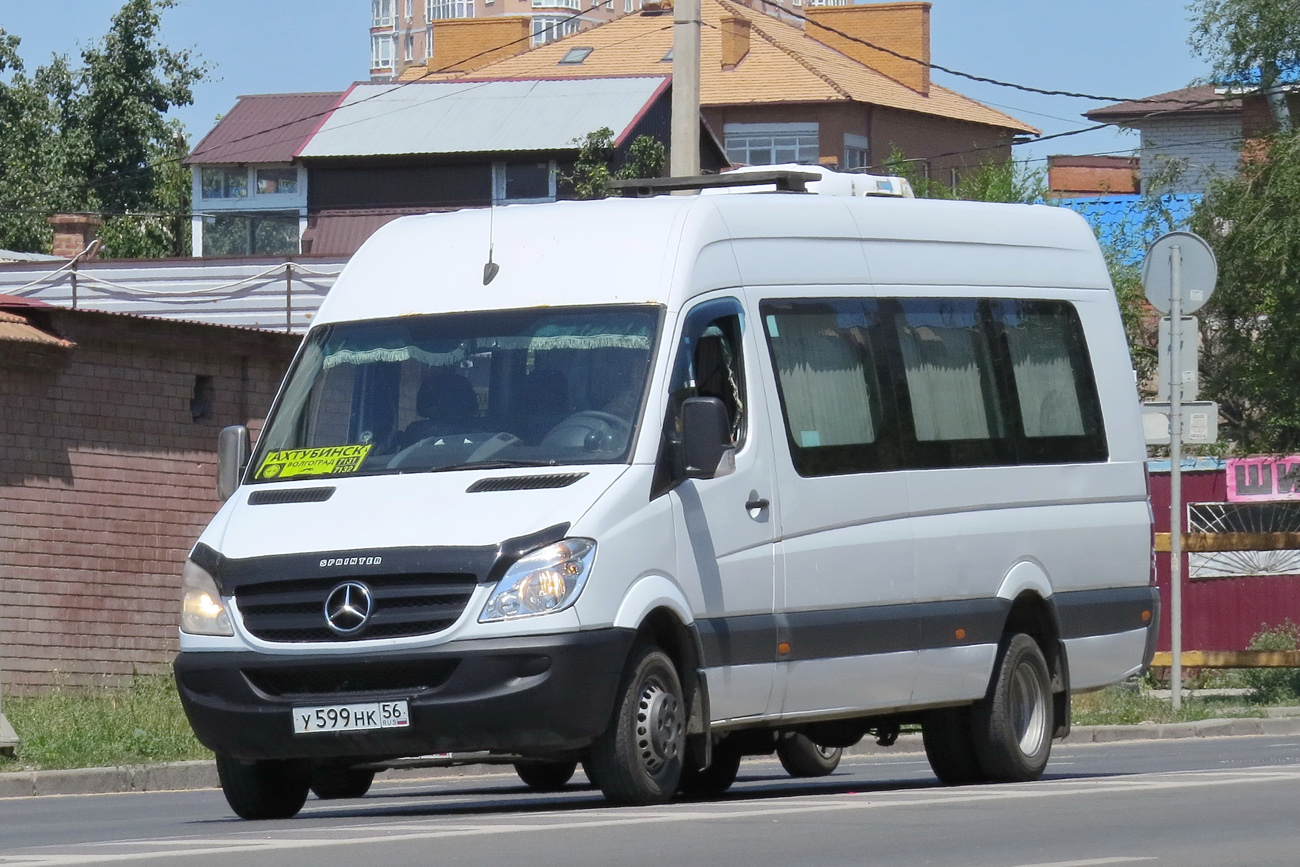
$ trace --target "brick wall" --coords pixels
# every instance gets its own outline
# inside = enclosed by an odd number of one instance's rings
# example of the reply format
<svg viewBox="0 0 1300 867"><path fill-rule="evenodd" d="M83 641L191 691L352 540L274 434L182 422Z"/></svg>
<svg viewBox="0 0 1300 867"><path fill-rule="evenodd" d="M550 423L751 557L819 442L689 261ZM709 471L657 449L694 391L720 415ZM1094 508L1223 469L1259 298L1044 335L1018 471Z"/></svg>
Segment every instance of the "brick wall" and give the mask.
<svg viewBox="0 0 1300 867"><path fill-rule="evenodd" d="M1236 173L1240 154L1243 121L1238 114L1190 114L1162 119L1153 118L1142 121L1141 170L1144 186L1161 171L1161 163L1171 160L1185 162L1187 168L1171 190L1176 193L1201 193L1210 181L1217 177L1229 177Z"/></svg>
<svg viewBox="0 0 1300 867"><path fill-rule="evenodd" d="M894 3L807 7L803 12L810 20L821 23L835 30L890 50L896 54L880 51L843 37L832 31L812 26L806 28L808 34L823 43L923 94L928 94L930 86L930 2L900 2Z"/></svg>
<svg viewBox="0 0 1300 867"><path fill-rule="evenodd" d="M57 683L86 684L163 668L176 654L179 574L185 555L220 504L215 494L215 444L221 426L242 422L258 429L299 338L280 334L60 309L24 312L37 324L77 343L71 351L35 353L13 342L0 342L0 664L5 692L31 692ZM209 417L194 419L191 405L198 376L211 377L214 388Z"/></svg>
<svg viewBox="0 0 1300 867"><path fill-rule="evenodd" d="M435 22L433 28L434 52L427 65L428 70L468 72L517 54L529 48L532 29L531 18L520 16L499 16L487 18L442 20Z"/></svg>

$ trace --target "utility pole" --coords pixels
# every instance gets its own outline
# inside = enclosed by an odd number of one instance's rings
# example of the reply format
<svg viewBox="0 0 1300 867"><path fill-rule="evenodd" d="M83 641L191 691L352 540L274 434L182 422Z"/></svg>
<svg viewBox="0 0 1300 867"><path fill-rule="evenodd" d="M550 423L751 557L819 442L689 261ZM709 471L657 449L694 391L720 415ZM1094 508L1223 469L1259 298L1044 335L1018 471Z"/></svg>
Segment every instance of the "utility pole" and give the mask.
<svg viewBox="0 0 1300 867"><path fill-rule="evenodd" d="M673 178L700 175L699 153L700 149L700 134L699 129L701 61L700 56L701 0L673 0L674 16L673 69L671 117L670 173Z"/></svg>

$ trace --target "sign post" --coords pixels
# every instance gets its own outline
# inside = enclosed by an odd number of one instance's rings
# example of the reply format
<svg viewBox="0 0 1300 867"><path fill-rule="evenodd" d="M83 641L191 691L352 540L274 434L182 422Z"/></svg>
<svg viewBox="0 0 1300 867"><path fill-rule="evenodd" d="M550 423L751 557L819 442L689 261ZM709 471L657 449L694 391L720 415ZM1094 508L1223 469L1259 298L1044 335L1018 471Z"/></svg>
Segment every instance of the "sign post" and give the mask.
<svg viewBox="0 0 1300 867"><path fill-rule="evenodd" d="M2 671L0 671L0 754L12 755L19 743L18 736L7 720L3 712L3 686ZM2 624L0 624L0 632L2 632Z"/></svg>
<svg viewBox="0 0 1300 867"><path fill-rule="evenodd" d="M1212 251L1203 239L1190 232L1172 232L1157 239L1148 251L1143 268L1143 283L1146 296L1156 309L1169 314L1170 322L1168 346L1169 394L1169 423L1171 467L1170 538L1170 565L1171 693L1173 710L1180 710L1182 702L1182 526L1181 453L1183 437L1183 342L1194 344L1196 335L1183 335L1186 314L1194 313L1208 300L1214 289L1217 278L1217 265Z"/></svg>

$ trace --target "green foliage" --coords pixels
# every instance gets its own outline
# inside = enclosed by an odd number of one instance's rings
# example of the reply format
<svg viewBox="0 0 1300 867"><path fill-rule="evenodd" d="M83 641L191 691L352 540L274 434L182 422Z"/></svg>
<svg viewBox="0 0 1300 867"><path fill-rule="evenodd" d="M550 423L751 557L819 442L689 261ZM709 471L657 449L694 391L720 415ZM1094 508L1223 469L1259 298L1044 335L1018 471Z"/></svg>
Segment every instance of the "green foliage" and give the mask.
<svg viewBox="0 0 1300 867"><path fill-rule="evenodd" d="M1239 175L1214 182L1193 215L1192 228L1209 242L1219 262L1218 289L1202 312L1202 392L1219 403L1225 423L1223 432L1245 453L1287 453L1300 448L1300 355L1295 349L1300 328L1300 135L1280 135L1264 142L1256 157L1246 162Z"/></svg>
<svg viewBox="0 0 1300 867"><path fill-rule="evenodd" d="M1243 672L1246 685L1254 691L1254 700L1264 704L1274 704L1282 702L1293 702L1300 694L1300 669L1272 668L1251 668ZM1248 646L1252 650L1273 650L1292 651L1300 649L1300 626L1288 619L1279 625L1271 627L1263 623L1260 629L1252 638Z"/></svg>
<svg viewBox="0 0 1300 867"><path fill-rule="evenodd" d="M0 771L28 768L47 769L108 766L207 758L212 755L196 741L184 715L171 675L136 675L127 686L83 688L61 687L35 697L5 697L3 711L21 738L15 759L0 759Z"/></svg>
<svg viewBox="0 0 1300 867"><path fill-rule="evenodd" d="M613 145L614 133L609 127L603 127L575 140L579 147L579 154L574 164L573 173L563 178L572 188L575 198L582 199L604 198L610 194L609 181L616 179L653 178L662 174L666 161L666 150L662 142L650 136L638 136L628 147L626 158L621 166L614 170L612 165L617 153Z"/></svg>
<svg viewBox="0 0 1300 867"><path fill-rule="evenodd" d="M186 51L172 51L159 44L160 14L176 0L128 0L112 20L108 33L81 53L82 67L72 70L66 57L56 56L29 78L17 53L19 38L0 30L0 247L32 252L48 250L52 235L46 219L58 211L106 213L108 219L101 233L106 257L187 255L189 251L189 171L179 164L187 150L182 129L164 116L170 108L192 103L192 88L208 71Z"/></svg>
<svg viewBox="0 0 1300 867"><path fill-rule="evenodd" d="M1241 80L1242 74L1258 69L1260 90L1267 93L1275 87L1283 70L1300 67L1300 0L1196 0L1189 8L1195 22L1188 41L1194 52L1212 63L1212 75L1216 81ZM1288 122L1283 101L1272 107L1280 128L1285 129Z"/></svg>
<svg viewBox="0 0 1300 867"><path fill-rule="evenodd" d="M1012 203L1030 203L1041 201L1046 193L1046 170L1030 169L1027 161L992 160L961 168L957 173L956 184L926 176L921 163L907 159L898 147L894 146L884 164L886 173L907 178L919 198Z"/></svg>

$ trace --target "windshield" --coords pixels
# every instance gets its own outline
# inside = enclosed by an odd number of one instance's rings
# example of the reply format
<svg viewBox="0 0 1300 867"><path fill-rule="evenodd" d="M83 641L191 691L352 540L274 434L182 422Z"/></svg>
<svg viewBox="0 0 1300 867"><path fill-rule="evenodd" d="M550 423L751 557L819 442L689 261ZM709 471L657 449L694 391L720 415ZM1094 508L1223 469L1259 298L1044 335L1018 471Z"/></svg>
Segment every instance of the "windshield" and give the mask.
<svg viewBox="0 0 1300 867"><path fill-rule="evenodd" d="M628 458L642 406L661 312L658 307L609 306L434 315L321 326L310 333L257 448L250 481L448 470L473 467L532 466L620 462Z"/></svg>

